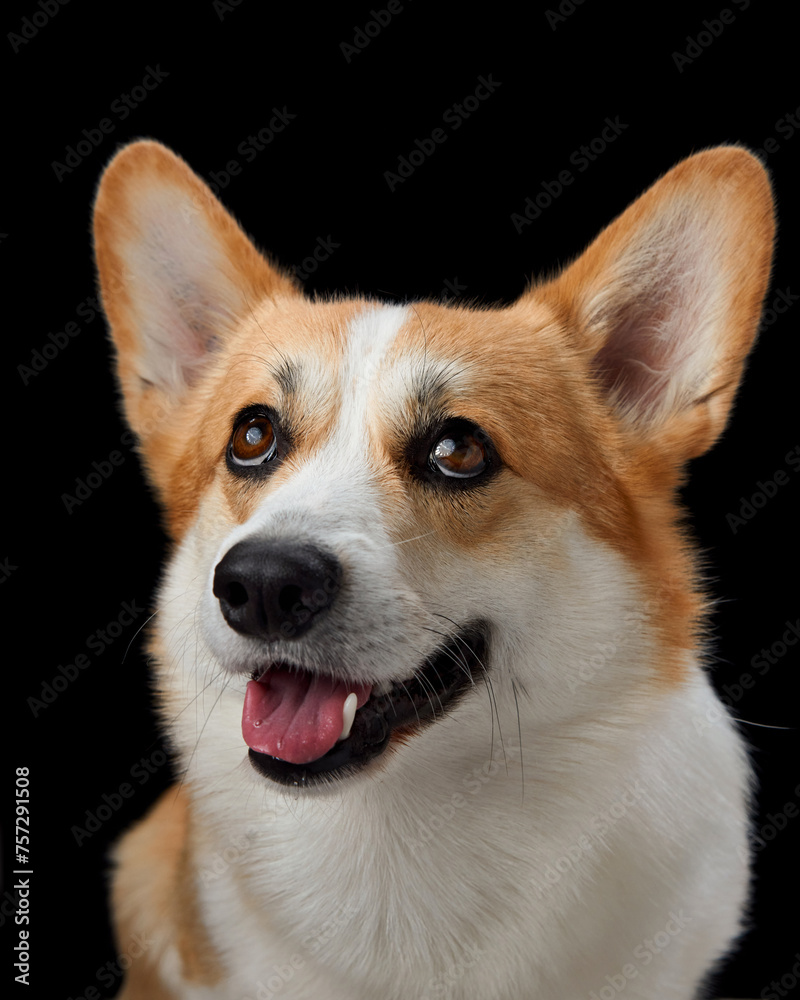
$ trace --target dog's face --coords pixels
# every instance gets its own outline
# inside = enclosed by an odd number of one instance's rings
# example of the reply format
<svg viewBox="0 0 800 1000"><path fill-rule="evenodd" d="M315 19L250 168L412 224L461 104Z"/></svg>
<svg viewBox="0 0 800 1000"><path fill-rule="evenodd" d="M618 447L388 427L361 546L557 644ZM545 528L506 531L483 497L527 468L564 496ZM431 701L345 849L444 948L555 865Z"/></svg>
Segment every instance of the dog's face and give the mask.
<svg viewBox="0 0 800 1000"><path fill-rule="evenodd" d="M161 592L155 642L165 711L189 766L201 731L218 775L234 769L249 751L253 780L322 787L383 769L425 768L432 758L485 761L492 738L556 729L565 719L624 701L626 693L681 682L702 605L677 521L674 495L687 460L707 449L721 432L753 337L768 276L772 228L769 189L758 162L735 147L702 153L670 172L626 212L561 277L530 290L508 308L478 309L422 303L389 306L358 299L312 303L261 257L198 178L171 153L155 143L138 143L120 152L104 175L97 202L96 238L103 299L115 339L127 415L164 508L175 547Z"/></svg>

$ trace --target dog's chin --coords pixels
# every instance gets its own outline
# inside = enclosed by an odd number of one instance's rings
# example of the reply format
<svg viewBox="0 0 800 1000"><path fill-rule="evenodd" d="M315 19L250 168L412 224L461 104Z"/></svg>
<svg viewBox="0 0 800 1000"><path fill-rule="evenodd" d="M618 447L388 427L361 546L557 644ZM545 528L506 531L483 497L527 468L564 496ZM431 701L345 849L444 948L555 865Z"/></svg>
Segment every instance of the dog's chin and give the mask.
<svg viewBox="0 0 800 1000"><path fill-rule="evenodd" d="M489 629L485 622L474 622L460 630L418 666L411 679L392 683L388 689L374 690L364 705L357 710L349 735L316 760L300 764L290 762L250 748L249 759L254 769L261 775L279 784L298 787L322 787L353 776L382 756L393 741L399 742L412 737L425 727L444 717L483 675L487 668L489 649Z"/></svg>

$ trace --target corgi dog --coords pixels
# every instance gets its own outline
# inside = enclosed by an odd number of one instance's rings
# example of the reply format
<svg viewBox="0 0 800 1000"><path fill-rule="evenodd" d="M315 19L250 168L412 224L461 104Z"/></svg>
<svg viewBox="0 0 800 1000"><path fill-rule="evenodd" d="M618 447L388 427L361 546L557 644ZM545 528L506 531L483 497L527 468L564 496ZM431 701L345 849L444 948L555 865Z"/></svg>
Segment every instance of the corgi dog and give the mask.
<svg viewBox="0 0 800 1000"><path fill-rule="evenodd" d="M502 307L308 297L256 247L199 177L174 153L154 141L138 141L117 152L99 181L94 218L96 259L124 408L172 541L150 637L157 703L181 779L115 847L112 903L119 953L129 957L123 1000L425 1000L444 997L465 1000L686 1000L697 996L745 927L748 892L748 813L752 777L744 741L711 687L704 664L708 599L677 496L689 460L710 448L723 431L758 325L770 274L774 227L770 182L759 160L738 145L702 150L671 169L615 219L575 261Z"/></svg>

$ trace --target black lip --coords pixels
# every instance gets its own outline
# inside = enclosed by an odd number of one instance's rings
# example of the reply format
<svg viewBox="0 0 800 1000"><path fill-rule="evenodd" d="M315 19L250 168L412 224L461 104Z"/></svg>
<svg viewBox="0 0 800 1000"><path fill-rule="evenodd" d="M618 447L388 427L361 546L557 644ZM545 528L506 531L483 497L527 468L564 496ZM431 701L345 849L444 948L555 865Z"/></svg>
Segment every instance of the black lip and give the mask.
<svg viewBox="0 0 800 1000"><path fill-rule="evenodd" d="M472 686L486 668L488 645L488 626L480 621L460 629L456 636L441 646L419 669L412 680L394 684L388 693L371 697L357 712L350 736L338 743L323 757L305 764L296 764L250 749L249 756L252 766L262 775L280 784L298 787L308 787L355 773L384 752L388 745L393 731L415 729L431 723L444 715Z"/></svg>

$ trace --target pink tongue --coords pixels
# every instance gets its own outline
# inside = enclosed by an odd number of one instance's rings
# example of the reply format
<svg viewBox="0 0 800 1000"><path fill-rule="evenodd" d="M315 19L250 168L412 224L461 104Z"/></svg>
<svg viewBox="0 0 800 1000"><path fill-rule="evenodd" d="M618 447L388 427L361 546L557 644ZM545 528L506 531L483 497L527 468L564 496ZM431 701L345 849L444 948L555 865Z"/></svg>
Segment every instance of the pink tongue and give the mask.
<svg viewBox="0 0 800 1000"><path fill-rule="evenodd" d="M335 745L342 731L344 702L351 691L357 694L357 707L361 707L369 697L373 685L338 681L308 673L270 668L261 680L248 682L243 709L242 732L246 744L255 750L299 765L319 759Z"/></svg>

